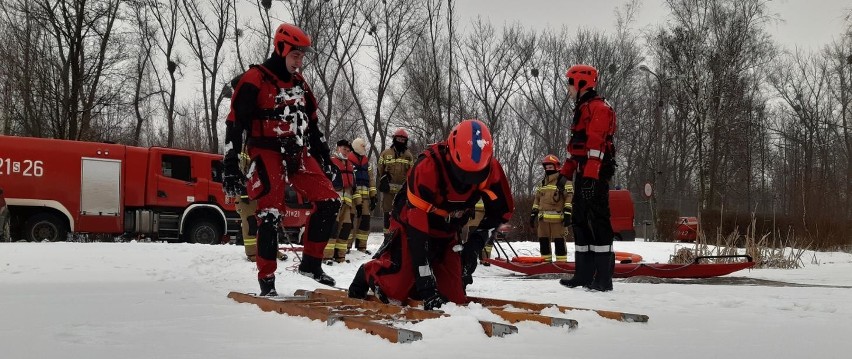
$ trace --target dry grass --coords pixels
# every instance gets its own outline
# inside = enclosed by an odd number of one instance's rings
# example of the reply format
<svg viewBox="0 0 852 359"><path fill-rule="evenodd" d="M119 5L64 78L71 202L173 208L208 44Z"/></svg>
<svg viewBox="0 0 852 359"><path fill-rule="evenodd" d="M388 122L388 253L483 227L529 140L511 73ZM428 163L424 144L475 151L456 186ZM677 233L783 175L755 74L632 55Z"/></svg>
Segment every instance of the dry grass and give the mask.
<svg viewBox="0 0 852 359"><path fill-rule="evenodd" d="M684 247L677 248L674 254L670 256L669 263L683 264L692 262L697 256L707 256L730 255L745 254L751 256L756 263L755 268L770 268L793 269L804 267L804 262L802 257L807 250L811 248L812 242L805 243L790 231L784 237L774 236L770 233L759 235L755 234L755 221L753 219L745 235L740 235L738 227L728 236L717 235L712 242L708 240L704 232L700 231L697 239L692 248ZM711 261L715 263L724 263L743 260L739 258L720 258ZM815 256L811 260L811 264L819 264ZM742 247L737 245L742 243Z"/></svg>

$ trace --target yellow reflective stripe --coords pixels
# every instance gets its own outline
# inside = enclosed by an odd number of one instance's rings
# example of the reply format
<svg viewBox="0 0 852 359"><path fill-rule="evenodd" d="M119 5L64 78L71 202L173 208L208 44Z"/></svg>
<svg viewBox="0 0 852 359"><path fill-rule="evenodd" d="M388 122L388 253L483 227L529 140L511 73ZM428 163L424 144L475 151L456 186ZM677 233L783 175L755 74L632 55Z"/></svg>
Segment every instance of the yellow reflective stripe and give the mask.
<svg viewBox="0 0 852 359"><path fill-rule="evenodd" d="M532 208L534 209L538 209L539 207L539 205L538 204L534 204Z"/></svg>
<svg viewBox="0 0 852 359"><path fill-rule="evenodd" d="M334 249L342 250L346 251L344 250L348 249L348 243L344 242L340 242L342 243L337 243L331 247L335 248Z"/></svg>
<svg viewBox="0 0 852 359"><path fill-rule="evenodd" d="M550 219L551 220L555 219L558 220L562 218L562 215L560 214L550 214L544 213L546 214L543 214L542 218L546 220Z"/></svg>
<svg viewBox="0 0 852 359"><path fill-rule="evenodd" d="M558 255L554 258L556 258L556 261L563 262L567 262L568 256L558 256Z"/></svg>
<svg viewBox="0 0 852 359"><path fill-rule="evenodd" d="M541 255L540 257L545 261L551 261L553 256L551 255Z"/></svg>
<svg viewBox="0 0 852 359"><path fill-rule="evenodd" d="M355 192L352 197L354 200L358 200L362 197L360 192Z"/></svg>
<svg viewBox="0 0 852 359"><path fill-rule="evenodd" d="M369 235L368 233L360 232L357 234L356 235L356 239L363 240L364 240L368 239Z"/></svg>
<svg viewBox="0 0 852 359"><path fill-rule="evenodd" d="M557 190L557 186L555 185L544 185L546 186L541 186L540 190Z"/></svg>
<svg viewBox="0 0 852 359"><path fill-rule="evenodd" d="M481 200L476 203L475 208L477 210L484 210L484 202Z"/></svg>
<svg viewBox="0 0 852 359"><path fill-rule="evenodd" d="M330 242L325 246L325 251L333 251L336 245Z"/></svg>
<svg viewBox="0 0 852 359"><path fill-rule="evenodd" d="M248 238L244 238L243 240L244 246L255 246L257 242L256 238L252 237Z"/></svg>

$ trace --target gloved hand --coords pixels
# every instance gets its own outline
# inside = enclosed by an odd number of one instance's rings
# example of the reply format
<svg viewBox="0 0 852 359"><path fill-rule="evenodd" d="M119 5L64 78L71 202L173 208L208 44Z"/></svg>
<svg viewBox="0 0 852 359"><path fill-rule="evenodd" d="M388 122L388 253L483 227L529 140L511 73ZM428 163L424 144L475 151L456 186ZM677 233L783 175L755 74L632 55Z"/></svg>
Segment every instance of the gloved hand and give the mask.
<svg viewBox="0 0 852 359"><path fill-rule="evenodd" d="M435 291L428 297L423 300L424 310L435 310L440 308L444 304L448 303L450 301L439 293Z"/></svg>
<svg viewBox="0 0 852 359"><path fill-rule="evenodd" d="M377 196L372 196L370 197L370 201L369 208L372 213L375 209L377 204Z"/></svg>
<svg viewBox="0 0 852 359"><path fill-rule="evenodd" d="M234 198L239 198L242 194L246 193L246 177L239 168L239 158L235 150L231 150L224 156L223 163L223 188L226 196Z"/></svg>
<svg viewBox="0 0 852 359"><path fill-rule="evenodd" d="M389 174L386 173L382 176L381 176L379 180L378 191L384 193L389 193L390 191L390 178Z"/></svg>
<svg viewBox="0 0 852 359"><path fill-rule="evenodd" d="M597 180L587 177L582 178L582 185L580 190L582 198L586 200L591 200L595 198L596 194L596 190Z"/></svg>
<svg viewBox="0 0 852 359"><path fill-rule="evenodd" d="M355 205L355 209L357 218L360 218L362 215L363 209L362 211L363 206L359 204L360 205Z"/></svg>
<svg viewBox="0 0 852 359"><path fill-rule="evenodd" d="M572 222L572 213L566 210L564 212L563 210L563 215L562 222L564 227L568 227L571 226Z"/></svg>
<svg viewBox="0 0 852 359"><path fill-rule="evenodd" d="M330 159L327 160L329 161L322 163L323 172L330 181L334 181L335 178L340 175L340 171L338 167L332 163Z"/></svg>
<svg viewBox="0 0 852 359"><path fill-rule="evenodd" d="M535 227L537 222L538 222L539 211L537 209L533 209L531 212L530 217L530 227Z"/></svg>

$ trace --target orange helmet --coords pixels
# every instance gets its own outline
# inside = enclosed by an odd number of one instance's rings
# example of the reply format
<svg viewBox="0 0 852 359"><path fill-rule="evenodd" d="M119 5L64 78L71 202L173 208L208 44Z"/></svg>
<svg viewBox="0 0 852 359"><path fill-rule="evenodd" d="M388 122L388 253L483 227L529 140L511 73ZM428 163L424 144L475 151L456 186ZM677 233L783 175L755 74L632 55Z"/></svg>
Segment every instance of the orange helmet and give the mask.
<svg viewBox="0 0 852 359"><path fill-rule="evenodd" d="M454 127L449 136L447 141L451 158L456 167L462 171L471 173L485 170L490 163L493 152L493 143L490 131L485 124L478 120L473 119L463 121Z"/></svg>
<svg viewBox="0 0 852 359"><path fill-rule="evenodd" d="M392 137L402 137L406 139L410 138L406 130L402 128L398 128L394 133Z"/></svg>
<svg viewBox="0 0 852 359"><path fill-rule="evenodd" d="M542 161L542 165L546 165L550 164L556 166L554 167L558 167L560 166L560 162L558 158L554 155L552 154L547 154Z"/></svg>
<svg viewBox="0 0 852 359"><path fill-rule="evenodd" d="M302 29L292 24L286 23L282 23L276 30L273 43L275 53L280 56L284 57L293 50L299 50L305 52L309 52L314 51L310 48L312 44L310 36L305 33Z"/></svg>
<svg viewBox="0 0 852 359"><path fill-rule="evenodd" d="M578 94L584 90L596 87L597 77L598 79L598 73L597 69L589 65L578 64L572 66L567 70L566 75L569 85L574 87Z"/></svg>

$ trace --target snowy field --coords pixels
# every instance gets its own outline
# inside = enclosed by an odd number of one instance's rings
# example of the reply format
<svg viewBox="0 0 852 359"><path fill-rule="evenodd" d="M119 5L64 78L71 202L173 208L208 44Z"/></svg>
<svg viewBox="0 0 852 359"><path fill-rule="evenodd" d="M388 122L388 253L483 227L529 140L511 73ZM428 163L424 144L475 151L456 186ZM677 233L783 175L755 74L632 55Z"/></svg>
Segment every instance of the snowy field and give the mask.
<svg viewBox="0 0 852 359"><path fill-rule="evenodd" d="M578 329L552 328L536 323L518 323L519 333L502 338L486 338L476 319L500 321L483 308L444 307L453 317L429 320L405 327L422 332L423 340L409 344L394 344L362 332L346 329L341 322L330 327L307 319L263 312L253 305L237 303L225 297L229 291L257 291L255 264L245 261L242 247L152 243L0 243L0 358L22 358L478 358L848 358L852 326L852 255L844 253L807 253L803 270L751 270L731 274L735 276L815 285L810 287L632 283L616 279L613 292L599 293L562 287L554 279L525 279L497 267L480 267L469 294L645 314L651 316L648 323L624 323L602 318L592 312L574 311L563 315L554 310L544 313L579 320ZM641 254L647 262L666 262L677 246L672 243L618 242L615 249ZM292 271L292 257L278 266L278 293L291 294L294 290L318 288L319 284ZM353 254L353 263L324 267L338 282L338 286L347 287L358 265L368 258L363 254ZM369 245L374 250L381 241L381 234L372 234ZM538 247L534 242L515 245L530 251Z"/></svg>

